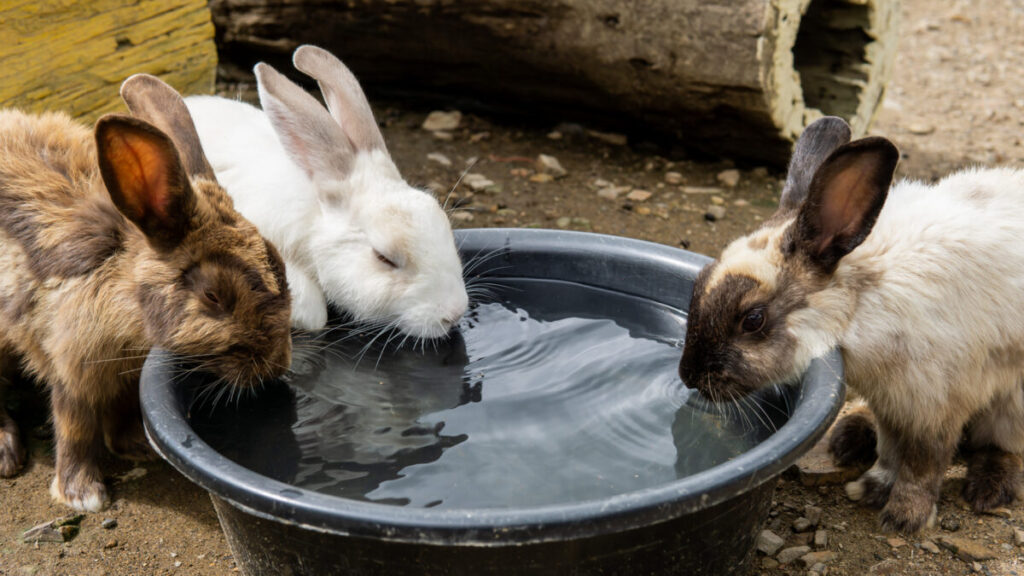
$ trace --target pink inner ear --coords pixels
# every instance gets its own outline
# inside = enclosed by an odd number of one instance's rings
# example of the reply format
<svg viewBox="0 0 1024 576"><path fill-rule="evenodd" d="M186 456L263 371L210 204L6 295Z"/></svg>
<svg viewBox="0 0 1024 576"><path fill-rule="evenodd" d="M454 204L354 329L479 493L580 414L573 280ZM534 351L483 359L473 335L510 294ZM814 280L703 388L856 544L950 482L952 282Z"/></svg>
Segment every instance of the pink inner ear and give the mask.
<svg viewBox="0 0 1024 576"><path fill-rule="evenodd" d="M168 167L163 155L159 153L155 147L149 146L144 146L140 149L136 149L136 153L139 159L142 175L142 188L139 192L142 200L148 207L150 212L154 213L162 221L168 217L168 209L171 199L169 187L169 178Z"/></svg>
<svg viewBox="0 0 1024 576"><path fill-rule="evenodd" d="M864 216L873 198L869 192L871 183L867 176L854 165L832 177L824 196L820 213L822 230L821 243L818 248L823 249L830 245L836 236L854 234L860 227Z"/></svg>

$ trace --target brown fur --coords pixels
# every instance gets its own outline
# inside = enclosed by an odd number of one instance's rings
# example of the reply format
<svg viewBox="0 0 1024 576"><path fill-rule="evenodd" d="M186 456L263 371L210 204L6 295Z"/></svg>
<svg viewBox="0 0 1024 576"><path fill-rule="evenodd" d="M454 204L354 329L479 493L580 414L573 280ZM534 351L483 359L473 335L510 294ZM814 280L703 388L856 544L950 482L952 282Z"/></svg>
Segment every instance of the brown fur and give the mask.
<svg viewBox="0 0 1024 576"><path fill-rule="evenodd" d="M96 129L104 130L98 150L91 133L62 114L29 115L8 109L0 112L0 346L12 352L4 361L16 361L50 389L56 445L56 476L52 490L55 497L78 509L95 509L106 502L106 492L96 460L103 445L124 457L141 458L150 455L139 420L138 378L146 353L155 345L197 360L201 366L231 385L248 386L284 373L290 361L289 298L280 256L234 208L225 192L213 180L185 177L175 149L159 143L168 137L146 123L124 117L104 117ZM0 409L0 476L13 474L23 458L17 432L7 415ZM138 187L163 186L156 200L134 197ZM103 182L114 177L124 196L112 198ZM192 146L189 134L175 134L179 147ZM195 149L182 154L191 163L198 156ZM106 162L103 176L97 165Z"/></svg>
<svg viewBox="0 0 1024 576"><path fill-rule="evenodd" d="M830 434L828 448L838 466L847 467L866 467L871 465L877 458L876 446L877 442L875 418L866 405L862 405L842 417L833 427Z"/></svg>

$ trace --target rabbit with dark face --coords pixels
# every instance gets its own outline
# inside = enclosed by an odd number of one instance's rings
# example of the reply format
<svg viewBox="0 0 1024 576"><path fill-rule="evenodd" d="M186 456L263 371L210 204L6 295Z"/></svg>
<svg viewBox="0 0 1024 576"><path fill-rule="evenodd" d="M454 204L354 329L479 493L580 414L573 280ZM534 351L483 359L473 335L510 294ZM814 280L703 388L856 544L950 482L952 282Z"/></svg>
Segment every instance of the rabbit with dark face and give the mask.
<svg viewBox="0 0 1024 576"><path fill-rule="evenodd" d="M850 128L839 118L823 118L810 125L797 143L777 213L758 230L728 245L719 259L702 271L695 284L680 374L686 384L711 399L729 401L761 387L796 379L814 358L837 346L841 349L848 384L866 400L876 420L878 459L862 477L846 486L849 497L880 508L883 527L913 533L933 521L942 478L962 435L970 454L964 497L979 511L1010 503L1018 491L1024 442L1024 224L1024 172L1005 169L965 170L932 185L904 181L890 187L899 154L889 141L876 137L850 142ZM853 435L866 439L864 424L846 427Z"/></svg>
<svg viewBox="0 0 1024 576"><path fill-rule="evenodd" d="M0 362L19 364L49 389L56 446L56 474L50 490L54 498L77 510L101 510L109 500L97 462L102 446L128 459L152 457L140 420L138 384L141 366L149 349L158 346L196 360L198 367L217 375L226 385L248 387L284 373L290 363L290 300L282 261L273 246L236 212L208 166L183 101L173 89L152 76L136 75L124 82L121 93L134 116L106 115L97 122L94 134L63 114L28 115L14 109L0 112ZM11 476L22 466L25 456L15 424L0 407L0 476Z"/></svg>

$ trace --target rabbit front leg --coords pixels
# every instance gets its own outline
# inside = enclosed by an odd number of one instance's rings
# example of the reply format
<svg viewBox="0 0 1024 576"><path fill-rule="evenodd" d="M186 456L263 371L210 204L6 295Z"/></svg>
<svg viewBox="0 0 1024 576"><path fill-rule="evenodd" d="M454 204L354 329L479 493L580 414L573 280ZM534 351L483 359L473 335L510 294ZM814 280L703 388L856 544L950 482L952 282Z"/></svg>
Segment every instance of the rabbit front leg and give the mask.
<svg viewBox="0 0 1024 576"><path fill-rule="evenodd" d="M884 530L914 533L934 523L937 511L937 506L944 474L952 459L959 434L952 433L900 430L899 433L891 433L891 443L898 465L888 500L881 511L880 520ZM886 427L880 423L880 428Z"/></svg>
<svg viewBox="0 0 1024 576"><path fill-rule="evenodd" d="M152 460L156 458L156 454L147 440L143 426L139 397L139 386L137 382L129 382L124 385L118 395L107 407L102 422L104 441L109 451L122 458L138 461Z"/></svg>
<svg viewBox="0 0 1024 576"><path fill-rule="evenodd" d="M294 328L306 330L320 330L324 328L327 322L328 314L326 297L321 287L312 276L289 260L285 261L286 276L292 299L292 314L291 321Z"/></svg>
<svg viewBox="0 0 1024 576"><path fill-rule="evenodd" d="M17 425L0 405L0 477L6 478L14 475L23 467L25 460L25 450Z"/></svg>
<svg viewBox="0 0 1024 576"><path fill-rule="evenodd" d="M56 454L56 465L55 476L50 489L52 498L76 510L96 512L105 508L108 503L108 496L97 462L102 445L101 441L100 410L87 398L75 394L66 386L54 385L51 391L51 401L55 432Z"/></svg>
<svg viewBox="0 0 1024 576"><path fill-rule="evenodd" d="M968 470L962 496L976 512L985 512L1011 503L1020 496L1023 463L1021 456L1024 451L1024 386L1015 375L1011 381L1004 383L1006 393L997 395L988 408L973 418L966 432L966 439L962 450L968 462Z"/></svg>

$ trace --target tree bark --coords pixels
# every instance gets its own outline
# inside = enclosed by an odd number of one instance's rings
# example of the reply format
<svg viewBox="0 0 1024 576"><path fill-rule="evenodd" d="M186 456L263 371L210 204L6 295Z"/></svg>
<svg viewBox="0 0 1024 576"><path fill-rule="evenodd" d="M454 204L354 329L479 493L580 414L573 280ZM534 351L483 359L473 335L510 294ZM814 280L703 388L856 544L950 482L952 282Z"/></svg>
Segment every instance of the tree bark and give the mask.
<svg viewBox="0 0 1024 576"><path fill-rule="evenodd" d="M222 58L247 66L262 58L293 72L285 60L296 45L312 43L328 49L345 61L372 92L395 91L471 96L491 105L513 107L591 122L621 131L661 133L688 147L710 153L784 164L794 140L806 125L824 113L846 117L857 136L865 132L881 99L894 56L899 0L211 0Z"/></svg>
<svg viewBox="0 0 1024 576"><path fill-rule="evenodd" d="M68 1L64 0L14 0L0 3L0 106L20 108L31 111L62 110L86 121L92 121L105 112L126 110L119 96L120 84L130 75L141 72L153 73L183 93L208 92L214 87L217 59L213 25L205 0L142 0L130 3L117 0Z"/></svg>

